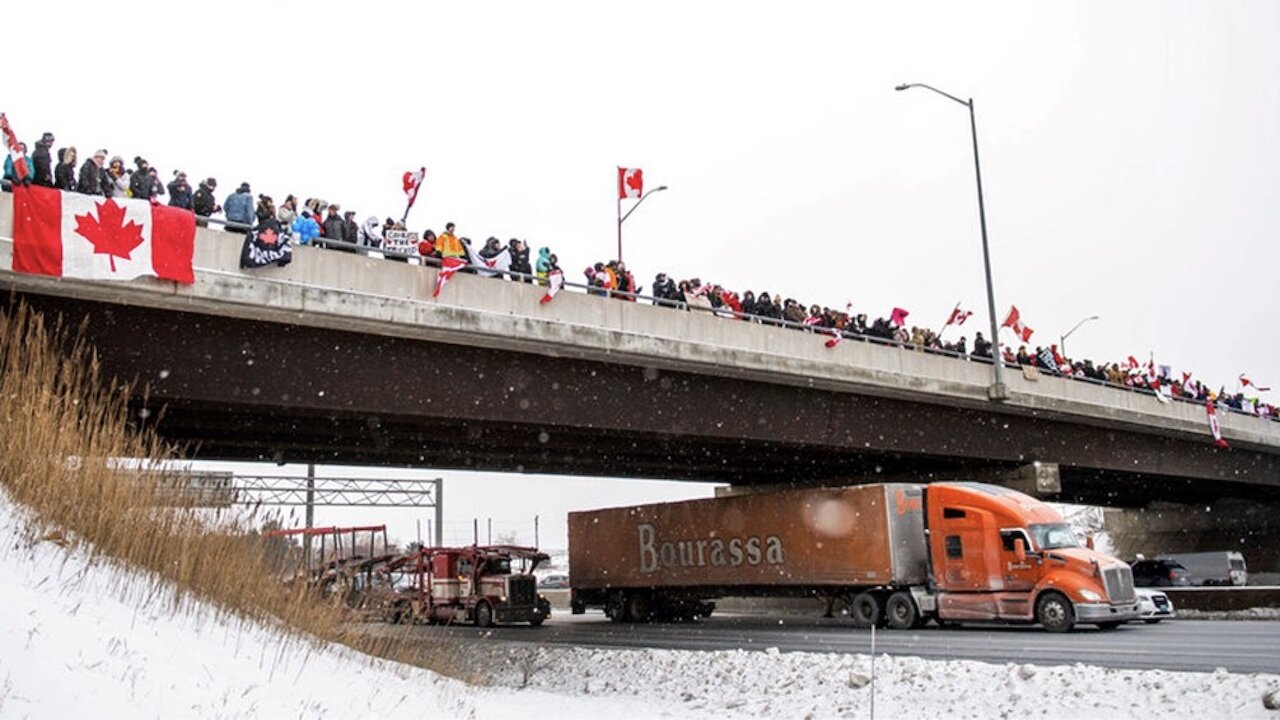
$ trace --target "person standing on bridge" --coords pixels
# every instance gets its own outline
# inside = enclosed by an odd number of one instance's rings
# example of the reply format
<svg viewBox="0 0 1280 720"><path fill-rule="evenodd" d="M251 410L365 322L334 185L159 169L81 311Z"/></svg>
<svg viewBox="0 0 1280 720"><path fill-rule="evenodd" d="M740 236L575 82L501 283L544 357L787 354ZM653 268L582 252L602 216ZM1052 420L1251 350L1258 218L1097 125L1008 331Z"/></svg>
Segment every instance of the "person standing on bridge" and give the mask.
<svg viewBox="0 0 1280 720"><path fill-rule="evenodd" d="M174 179L168 184L169 200L169 206L190 210L193 210L193 193L188 181L185 171L176 170L174 173Z"/></svg>
<svg viewBox="0 0 1280 720"><path fill-rule="evenodd" d="M193 195L192 206L193 211L197 217L197 224L201 227L207 226L207 218L223 209L216 202L214 194L217 184L217 179L210 177L200 183L199 187Z"/></svg>
<svg viewBox="0 0 1280 720"><path fill-rule="evenodd" d="M54 170L54 185L60 190L71 192L76 192L76 167L77 153L76 148L72 146L67 148L59 149L57 154L58 163Z"/></svg>
<svg viewBox="0 0 1280 720"><path fill-rule="evenodd" d="M53 164L50 150L55 140L54 134L46 131L37 143L31 157L33 162L32 169L32 182L37 185L51 188L55 186L53 170Z"/></svg>
<svg viewBox="0 0 1280 720"><path fill-rule="evenodd" d="M297 201L295 195L289 194L278 208L276 218L285 232L289 232L295 219L297 218Z"/></svg>
<svg viewBox="0 0 1280 720"><path fill-rule="evenodd" d="M76 190L82 194L104 196L110 197L111 192L111 182L104 165L107 155L106 149L99 149L83 163L79 171Z"/></svg>
<svg viewBox="0 0 1280 720"><path fill-rule="evenodd" d="M436 247L442 258L456 258L460 259L466 257L466 253L461 242L455 233L456 226L452 221L446 224L445 231L441 234L437 240Z"/></svg>
<svg viewBox="0 0 1280 720"><path fill-rule="evenodd" d="M128 186L129 196L138 199L149 200L154 194L154 188L155 182L152 177L150 165L147 160L135 155L134 161L136 168L131 175Z"/></svg>
<svg viewBox="0 0 1280 720"><path fill-rule="evenodd" d="M243 226L234 230L245 230L252 226L254 221L254 203L250 185L246 182L242 182L236 192L226 198L224 202L227 223L236 223Z"/></svg>

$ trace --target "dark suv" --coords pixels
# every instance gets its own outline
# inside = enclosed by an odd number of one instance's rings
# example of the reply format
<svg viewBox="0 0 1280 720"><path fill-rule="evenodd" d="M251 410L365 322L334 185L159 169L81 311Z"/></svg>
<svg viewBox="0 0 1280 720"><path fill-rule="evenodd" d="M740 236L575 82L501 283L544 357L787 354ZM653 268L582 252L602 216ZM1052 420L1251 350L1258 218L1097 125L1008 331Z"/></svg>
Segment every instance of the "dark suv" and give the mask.
<svg viewBox="0 0 1280 720"><path fill-rule="evenodd" d="M1134 585L1138 587L1155 587L1186 586L1191 584L1190 574L1182 564L1170 560L1148 559L1132 562Z"/></svg>

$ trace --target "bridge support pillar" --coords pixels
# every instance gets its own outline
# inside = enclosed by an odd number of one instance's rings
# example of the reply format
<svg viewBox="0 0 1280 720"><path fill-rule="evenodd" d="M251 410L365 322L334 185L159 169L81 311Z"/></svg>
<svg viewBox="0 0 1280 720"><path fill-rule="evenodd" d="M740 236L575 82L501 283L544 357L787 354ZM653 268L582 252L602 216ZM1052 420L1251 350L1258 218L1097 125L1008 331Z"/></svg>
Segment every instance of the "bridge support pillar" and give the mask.
<svg viewBox="0 0 1280 720"><path fill-rule="evenodd" d="M1250 574L1250 584L1275 584L1280 582L1280 504L1262 503L1235 498L1229 498L1204 505L1190 505L1156 502L1146 508L1134 510L1105 509L1104 526L1110 537L1116 556L1130 561L1138 552L1150 557L1177 552L1239 551L1244 555Z"/></svg>
<svg viewBox="0 0 1280 720"><path fill-rule="evenodd" d="M1060 494L1062 490L1061 475L1058 463L1044 463L1037 461L1022 466L1006 474L999 483L1007 487L1037 498L1044 498Z"/></svg>

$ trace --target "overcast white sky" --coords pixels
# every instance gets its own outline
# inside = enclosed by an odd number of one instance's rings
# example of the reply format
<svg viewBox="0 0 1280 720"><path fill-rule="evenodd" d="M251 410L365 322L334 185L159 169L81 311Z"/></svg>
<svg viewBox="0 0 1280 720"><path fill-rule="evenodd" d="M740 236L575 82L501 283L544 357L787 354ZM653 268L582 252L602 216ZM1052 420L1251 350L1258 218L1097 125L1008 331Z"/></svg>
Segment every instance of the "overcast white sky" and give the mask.
<svg viewBox="0 0 1280 720"><path fill-rule="evenodd" d="M251 3L13 4L5 9L7 66L3 108L24 140L48 129L86 155L99 145L128 158L141 154L162 170L218 177L222 196L242 181L277 198L317 196L379 218L402 213L401 172L425 164L427 185L409 219L412 229L439 228L450 219L471 239L521 237L556 250L571 280L588 264L615 255L616 165L643 168L649 186L667 184L626 222L625 258L646 287L658 270L833 306L848 302L874 317L900 305L919 323L938 327L957 300L976 312L966 336L986 323L986 307L967 110L925 90L893 92L899 82L923 82L976 102L998 314L1016 303L1039 341L1052 342L1084 316L1101 315L1069 339L1071 355L1106 360L1145 355L1232 390L1241 371L1265 384L1280 385L1277 272L1280 262L1280 2L891 3Z"/></svg>

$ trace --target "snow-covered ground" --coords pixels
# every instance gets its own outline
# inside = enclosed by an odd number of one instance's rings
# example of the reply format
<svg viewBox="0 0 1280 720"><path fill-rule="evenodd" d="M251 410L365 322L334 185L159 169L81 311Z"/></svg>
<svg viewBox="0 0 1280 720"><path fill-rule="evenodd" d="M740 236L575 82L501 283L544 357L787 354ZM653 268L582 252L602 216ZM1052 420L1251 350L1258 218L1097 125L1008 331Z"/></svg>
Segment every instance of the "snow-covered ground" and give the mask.
<svg viewBox="0 0 1280 720"><path fill-rule="evenodd" d="M173 603L171 594L148 592L143 576L100 562L86 566L83 556L46 540L29 547L20 541L18 514L0 498L0 717L386 717L391 716L608 718L655 717L868 717L874 692L876 713L882 717L1128 717L1160 713L1181 716L1280 718L1262 705L1265 692L1280 691L1280 676L1114 670L1083 666L1055 668L878 656L873 687L870 656L738 651L710 652L515 648L494 644L484 654L500 659L485 686L471 686L424 670L371 659L341 647L286 641L266 627L222 620L203 603Z"/></svg>

